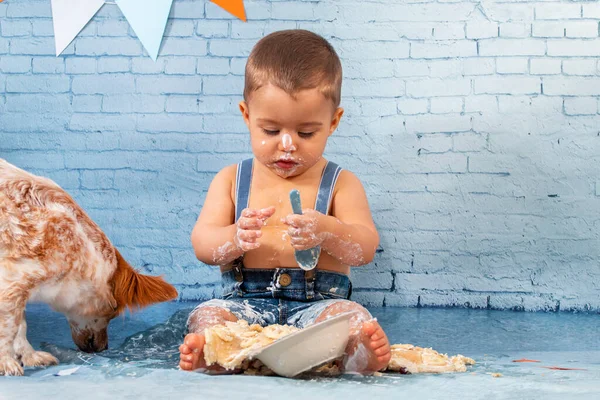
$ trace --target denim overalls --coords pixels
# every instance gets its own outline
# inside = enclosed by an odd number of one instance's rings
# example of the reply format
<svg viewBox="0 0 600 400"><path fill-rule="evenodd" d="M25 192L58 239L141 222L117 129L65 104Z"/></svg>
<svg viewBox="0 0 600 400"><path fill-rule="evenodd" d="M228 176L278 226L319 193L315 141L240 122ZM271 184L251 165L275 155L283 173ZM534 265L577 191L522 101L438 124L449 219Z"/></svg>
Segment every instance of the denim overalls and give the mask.
<svg viewBox="0 0 600 400"><path fill-rule="evenodd" d="M226 308L238 318L265 326L271 324L288 324L302 328L310 324L331 304L342 301L349 301L352 286L349 277L344 274L314 269L310 271L305 271L299 268L245 269L241 258L234 261L232 269L222 273L223 299L216 299L200 304L193 313L206 306ZM252 175L253 159L247 159L238 164L236 180L236 198L235 217L236 221L240 218L242 210L248 207ZM327 216L334 187L342 168L332 162L328 162L322 175L314 209Z"/></svg>

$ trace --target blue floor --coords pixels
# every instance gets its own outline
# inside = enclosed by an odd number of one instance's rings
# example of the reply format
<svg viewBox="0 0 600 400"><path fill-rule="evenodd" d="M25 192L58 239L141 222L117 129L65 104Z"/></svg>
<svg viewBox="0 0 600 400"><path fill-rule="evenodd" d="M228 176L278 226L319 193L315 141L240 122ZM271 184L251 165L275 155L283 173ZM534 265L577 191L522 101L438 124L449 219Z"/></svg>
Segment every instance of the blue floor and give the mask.
<svg viewBox="0 0 600 400"><path fill-rule="evenodd" d="M164 303L115 320L110 325L110 350L97 355L89 355L75 351L65 318L42 305L28 306L29 339L33 346L56 354L63 364L46 369L27 369L25 377L0 377L0 400L18 399L164 399L179 396L183 398L228 398L232 396L255 399L290 399L310 397L347 400L351 396L437 399L461 398L512 399L600 399L600 314L540 313L482 310L448 309L384 308L371 310L384 328L392 343L410 343L450 354L462 354L475 359L478 364L465 373L440 375L407 375L386 374L381 377L346 376L339 378L292 380L283 378L239 376L208 376L177 371L177 347L181 341L187 308L193 307L193 303ZM70 376L54 376L59 371L77 367L77 371ZM540 360L540 363L515 363L511 360L523 358ZM544 368L553 366L574 368L578 370L555 370Z"/></svg>

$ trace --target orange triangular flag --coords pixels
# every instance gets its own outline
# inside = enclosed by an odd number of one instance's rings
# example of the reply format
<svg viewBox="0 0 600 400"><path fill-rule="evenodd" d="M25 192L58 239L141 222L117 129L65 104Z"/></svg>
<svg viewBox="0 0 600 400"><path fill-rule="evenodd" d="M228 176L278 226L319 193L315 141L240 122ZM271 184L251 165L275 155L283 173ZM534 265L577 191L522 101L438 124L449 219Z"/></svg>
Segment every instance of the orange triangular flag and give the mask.
<svg viewBox="0 0 600 400"><path fill-rule="evenodd" d="M246 22L246 16L244 7L243 0L210 0L233 15Z"/></svg>

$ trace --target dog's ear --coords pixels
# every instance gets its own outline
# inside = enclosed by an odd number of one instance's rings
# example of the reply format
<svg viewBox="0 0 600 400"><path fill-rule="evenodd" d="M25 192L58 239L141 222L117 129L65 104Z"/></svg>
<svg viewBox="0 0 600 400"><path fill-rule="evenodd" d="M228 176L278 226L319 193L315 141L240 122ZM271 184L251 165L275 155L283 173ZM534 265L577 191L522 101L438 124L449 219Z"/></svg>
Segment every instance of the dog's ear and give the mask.
<svg viewBox="0 0 600 400"><path fill-rule="evenodd" d="M123 258L116 248L117 267L112 278L113 294L117 304L117 310L119 313L126 308L138 308L150 305L156 303L171 300L177 298L178 294L175 288L160 277L144 275L140 274L131 267Z"/></svg>

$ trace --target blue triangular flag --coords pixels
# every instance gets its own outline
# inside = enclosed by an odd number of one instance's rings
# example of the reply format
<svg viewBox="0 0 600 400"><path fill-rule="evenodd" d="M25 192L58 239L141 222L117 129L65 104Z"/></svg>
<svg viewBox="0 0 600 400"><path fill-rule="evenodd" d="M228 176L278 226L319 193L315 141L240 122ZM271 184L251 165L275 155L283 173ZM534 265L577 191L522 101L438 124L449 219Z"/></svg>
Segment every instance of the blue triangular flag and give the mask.
<svg viewBox="0 0 600 400"><path fill-rule="evenodd" d="M173 0L116 0L116 2L144 47L154 61L156 61L170 12Z"/></svg>

